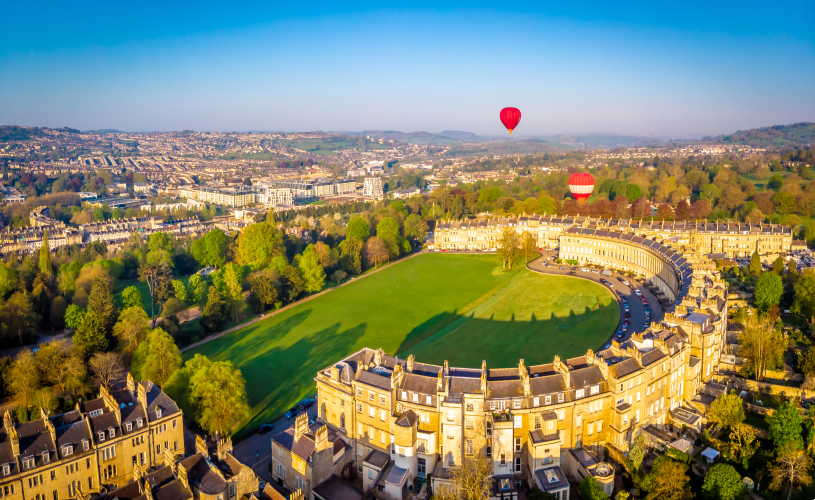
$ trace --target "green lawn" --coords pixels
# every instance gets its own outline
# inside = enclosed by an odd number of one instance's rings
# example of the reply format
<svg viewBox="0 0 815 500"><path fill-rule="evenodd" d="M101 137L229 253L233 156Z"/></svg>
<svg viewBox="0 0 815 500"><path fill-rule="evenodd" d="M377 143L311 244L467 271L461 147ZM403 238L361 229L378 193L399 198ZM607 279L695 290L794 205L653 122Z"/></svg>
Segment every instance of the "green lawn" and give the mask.
<svg viewBox="0 0 815 500"><path fill-rule="evenodd" d="M260 322L186 352L185 360L199 353L216 360L231 360L242 372L247 384L251 414L250 422L236 435L238 439L250 432L260 423L278 416L304 396L315 392L314 377L317 371L364 347L382 348L388 353L403 356L415 352L420 361L440 363L445 359L461 366L480 367L483 358L489 366L514 367L522 356L527 364L551 362L555 353L565 358L584 354L587 348L597 349L611 334L618 320L618 311L611 294L599 285L571 278L533 275L520 264L511 272L502 271L495 256L426 254L408 260Z"/></svg>
<svg viewBox="0 0 815 500"><path fill-rule="evenodd" d="M137 278L132 280L119 280L114 290L114 297L117 307L121 307L122 303L122 293L124 289L130 286L136 286L140 293L141 293L142 303L149 317L151 310L151 305L149 288L145 282L139 281ZM155 305L155 313L157 317L161 313L162 303L157 302ZM185 283L189 280L189 276L179 278Z"/></svg>

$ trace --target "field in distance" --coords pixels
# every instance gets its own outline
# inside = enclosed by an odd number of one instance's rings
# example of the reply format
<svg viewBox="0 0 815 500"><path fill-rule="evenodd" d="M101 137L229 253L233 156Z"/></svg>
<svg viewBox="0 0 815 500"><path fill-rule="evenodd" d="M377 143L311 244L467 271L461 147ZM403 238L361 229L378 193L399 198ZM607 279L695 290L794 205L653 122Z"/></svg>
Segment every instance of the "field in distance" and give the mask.
<svg viewBox="0 0 815 500"><path fill-rule="evenodd" d="M199 353L216 360L231 360L246 378L251 414L250 420L237 434L238 439L250 432L260 423L271 421L304 397L315 392L314 378L317 371L364 347L383 348L387 353L402 356L415 353L419 362L442 363L445 359L458 366L480 367L482 358L492 367L513 367L524 357L527 365L551 362L555 354L565 358L583 355L588 348L596 349L610 336L618 321L619 313L613 296L601 285L573 278L539 275L526 270L520 261L512 272L502 271L495 255L460 255L426 254L410 259L233 333L211 341L184 353L185 360Z"/></svg>

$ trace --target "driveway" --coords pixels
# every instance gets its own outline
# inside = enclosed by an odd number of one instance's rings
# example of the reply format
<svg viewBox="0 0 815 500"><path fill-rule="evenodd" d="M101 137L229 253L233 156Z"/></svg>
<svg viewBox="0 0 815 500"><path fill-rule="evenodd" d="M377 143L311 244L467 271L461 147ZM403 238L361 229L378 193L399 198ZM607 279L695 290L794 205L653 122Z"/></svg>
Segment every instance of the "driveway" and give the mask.
<svg viewBox="0 0 815 500"><path fill-rule="evenodd" d="M651 309L651 322L660 322L664 317L664 312L656 297L641 283L634 279L630 278L626 275L613 272L611 276L607 276L597 273L580 271L581 266L572 266L565 264L556 264L557 252L550 250L542 252L542 257L531 262L527 265L530 270L543 274L566 275L571 272L573 267L577 267L574 276L596 282L602 286L606 286L617 297L620 308L620 323L615 331L611 333L606 345L616 338L621 343L629 339L634 332L644 332L645 309L642 303L634 291L620 282L618 277L628 281L639 290L646 299ZM614 337L620 330L624 316L624 310L620 301L621 296L628 302L630 313L630 323L628 331L620 337ZM601 277L607 280L614 286L603 285L600 281Z"/></svg>
<svg viewBox="0 0 815 500"><path fill-rule="evenodd" d="M40 344L58 340L66 349L70 349L72 346L72 339L70 335L68 335L69 330L66 330L61 333L53 335L49 335L38 333L36 342L25 346L17 347L8 349L0 350L0 357L15 357L20 351L27 350L32 350L39 347Z"/></svg>

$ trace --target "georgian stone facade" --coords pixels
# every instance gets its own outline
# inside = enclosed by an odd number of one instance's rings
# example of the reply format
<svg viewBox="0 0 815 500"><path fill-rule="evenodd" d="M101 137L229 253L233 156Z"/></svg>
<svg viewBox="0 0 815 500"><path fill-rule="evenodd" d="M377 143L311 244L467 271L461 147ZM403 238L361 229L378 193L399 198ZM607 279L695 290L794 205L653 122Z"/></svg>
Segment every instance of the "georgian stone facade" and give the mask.
<svg viewBox="0 0 815 500"><path fill-rule="evenodd" d="M669 425L699 429L702 417L692 401L702 385L710 380L717 370L726 325L727 291L712 262L698 252L685 255L646 255L670 270L676 280L666 285L674 288L676 302L661 324L655 324L621 344L613 340L609 348L570 359L556 358L549 363L527 365L523 359L514 367L491 368L484 361L480 369L424 364L410 356L404 359L366 348L317 372L318 420L354 448L356 465L366 488L398 498L412 479L432 473L434 489L449 486L450 472L470 457L482 456L492 463L493 487L491 498L516 498L519 483L534 484L565 499L569 497L566 478L592 474L610 495L614 480L613 470L602 463L602 445L611 444L625 451L639 432L658 432ZM595 235L585 237L580 245L602 248L588 243L618 241ZM561 234L561 249L575 243L567 240L577 235ZM656 271L641 259L637 265ZM607 251L622 252L622 248L604 247Z"/></svg>
<svg viewBox="0 0 815 500"><path fill-rule="evenodd" d="M747 257L757 250L762 255L774 255L790 251L792 243L791 228L781 225L693 222L680 221L670 222L617 219L611 220L581 217L532 216L509 219L487 219L468 221L445 222L437 224L434 233L434 249L443 250L494 251L501 231L508 226L520 233L527 231L534 235L539 248L556 248L563 233L570 228L579 227L590 229L603 229L681 245L689 244L692 234L699 235L698 243L703 253L722 253L729 257Z"/></svg>

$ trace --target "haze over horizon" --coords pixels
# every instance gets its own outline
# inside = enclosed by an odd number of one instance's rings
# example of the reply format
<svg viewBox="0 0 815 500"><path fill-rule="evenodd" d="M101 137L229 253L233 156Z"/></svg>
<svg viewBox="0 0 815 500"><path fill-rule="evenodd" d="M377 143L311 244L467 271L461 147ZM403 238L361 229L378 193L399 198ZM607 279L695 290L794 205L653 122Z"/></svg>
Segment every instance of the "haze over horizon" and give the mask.
<svg viewBox="0 0 815 500"><path fill-rule="evenodd" d="M36 6L19 2L6 6L8 23L0 56L0 124L132 131L367 130L429 131L458 130L484 135L505 134L497 115L502 106L517 106L523 113L518 136L542 136L600 130L608 134L677 137L712 135L765 126L815 120L815 33L810 24L815 15L813 1L794 1L771 6L756 2L609 5L589 2L578 6L515 2L499 9L488 3L410 2L383 9L379 3L284 5L269 3L230 5L204 1L193 4L145 2L134 5L87 2L77 5L47 1Z"/></svg>

